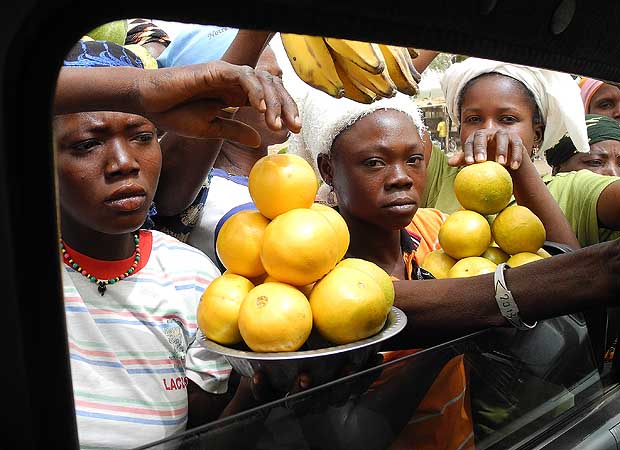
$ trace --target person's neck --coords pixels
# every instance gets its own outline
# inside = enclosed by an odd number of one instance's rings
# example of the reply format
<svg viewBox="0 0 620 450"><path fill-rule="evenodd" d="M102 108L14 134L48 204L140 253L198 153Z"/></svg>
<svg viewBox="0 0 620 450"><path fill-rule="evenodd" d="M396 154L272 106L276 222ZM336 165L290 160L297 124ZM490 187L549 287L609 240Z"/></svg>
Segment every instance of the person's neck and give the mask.
<svg viewBox="0 0 620 450"><path fill-rule="evenodd" d="M349 217L345 217L350 233L350 243L349 248L345 257L359 258L373 262L385 270L388 274L396 276L398 278L402 278L404 273L404 265L400 237L400 230L387 230L365 222L361 222Z"/></svg>
<svg viewBox="0 0 620 450"><path fill-rule="evenodd" d="M136 235L139 231L116 234L108 234L99 232L88 228L75 226L66 220L62 222L61 231L61 237L68 246L80 253L95 259L111 261L126 259L135 253L134 233Z"/></svg>
<svg viewBox="0 0 620 450"><path fill-rule="evenodd" d="M250 171L256 161L267 154L267 149L262 147L256 149L229 142L224 142L214 164L214 168L218 168L223 170L232 175L249 176Z"/></svg>

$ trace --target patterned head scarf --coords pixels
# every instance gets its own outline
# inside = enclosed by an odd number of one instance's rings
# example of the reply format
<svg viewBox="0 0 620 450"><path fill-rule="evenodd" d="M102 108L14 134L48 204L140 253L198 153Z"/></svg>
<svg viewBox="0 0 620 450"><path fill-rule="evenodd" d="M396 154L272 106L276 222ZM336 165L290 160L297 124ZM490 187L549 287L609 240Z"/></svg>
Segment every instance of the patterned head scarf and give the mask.
<svg viewBox="0 0 620 450"><path fill-rule="evenodd" d="M63 65L67 67L111 67L126 66L131 67L144 68L142 61L132 52L128 49L120 45L107 41L97 41L79 40L65 57Z"/></svg>
<svg viewBox="0 0 620 450"><path fill-rule="evenodd" d="M159 43L167 47L170 44L171 40L168 34L163 29L146 19L139 18L129 21L127 35L125 41L125 45L132 44L142 45L153 42Z"/></svg>
<svg viewBox="0 0 620 450"><path fill-rule="evenodd" d="M576 81L580 89L581 98L586 112L589 112L590 103L593 96L600 87L604 85L604 82L595 79L584 77L577 77Z"/></svg>
<svg viewBox="0 0 620 450"><path fill-rule="evenodd" d="M446 70L441 81L441 87L445 97L449 115L455 124L459 125L459 107L462 90L470 80L487 73L498 73L520 81L532 94L541 113L545 128L541 150L545 151L554 145L568 132L575 143L576 148L582 152L588 152L587 135L583 122L584 108L579 95L579 89L572 77L568 74L528 66L470 57L463 61L452 65Z"/></svg>
<svg viewBox="0 0 620 450"><path fill-rule="evenodd" d="M594 114L588 114L585 121L587 130L589 145L608 140L620 141L620 122L605 116ZM547 151L546 158L549 165L553 167L557 167L571 158L577 151L569 136L564 136L556 145Z"/></svg>

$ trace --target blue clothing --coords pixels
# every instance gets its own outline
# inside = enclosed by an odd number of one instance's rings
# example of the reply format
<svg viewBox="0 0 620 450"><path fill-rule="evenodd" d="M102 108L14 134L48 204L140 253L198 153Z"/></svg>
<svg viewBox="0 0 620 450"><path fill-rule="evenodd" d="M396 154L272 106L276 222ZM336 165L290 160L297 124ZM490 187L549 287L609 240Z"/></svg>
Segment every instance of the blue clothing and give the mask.
<svg viewBox="0 0 620 450"><path fill-rule="evenodd" d="M182 30L172 39L170 43L157 59L159 68L168 67L175 67L201 63L210 61L220 59L226 51L236 36L238 29L225 27L196 25L188 25L187 28Z"/></svg>

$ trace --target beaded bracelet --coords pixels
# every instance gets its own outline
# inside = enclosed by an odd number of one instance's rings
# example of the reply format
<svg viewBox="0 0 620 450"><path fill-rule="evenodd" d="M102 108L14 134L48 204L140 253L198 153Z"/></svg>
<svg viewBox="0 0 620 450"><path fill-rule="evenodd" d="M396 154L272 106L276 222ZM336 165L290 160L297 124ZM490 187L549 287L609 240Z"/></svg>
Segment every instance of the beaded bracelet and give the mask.
<svg viewBox="0 0 620 450"><path fill-rule="evenodd" d="M511 267L504 263L502 263L497 266L494 276L495 298L502 316L514 327L520 330L528 330L533 329L537 324L537 320L531 325L524 322L520 317L518 307L511 292L507 287L504 275L504 271Z"/></svg>

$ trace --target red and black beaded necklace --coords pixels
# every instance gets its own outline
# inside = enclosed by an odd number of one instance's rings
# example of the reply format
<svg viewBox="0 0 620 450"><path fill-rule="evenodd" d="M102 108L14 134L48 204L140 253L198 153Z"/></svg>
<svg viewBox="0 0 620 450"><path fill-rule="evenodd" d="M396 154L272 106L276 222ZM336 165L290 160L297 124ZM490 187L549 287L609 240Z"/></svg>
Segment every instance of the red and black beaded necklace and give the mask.
<svg viewBox="0 0 620 450"><path fill-rule="evenodd" d="M84 269L68 253L62 238L60 240L60 250L64 258L72 268L81 274L92 282L97 284L99 293L103 296L105 293L108 285L114 284L132 275L137 268L140 260L139 234L134 234L134 240L135 246L133 263L127 271L120 275L109 279L100 279L95 276Z"/></svg>

